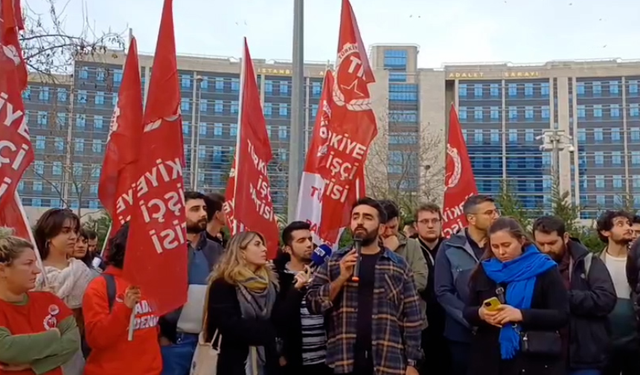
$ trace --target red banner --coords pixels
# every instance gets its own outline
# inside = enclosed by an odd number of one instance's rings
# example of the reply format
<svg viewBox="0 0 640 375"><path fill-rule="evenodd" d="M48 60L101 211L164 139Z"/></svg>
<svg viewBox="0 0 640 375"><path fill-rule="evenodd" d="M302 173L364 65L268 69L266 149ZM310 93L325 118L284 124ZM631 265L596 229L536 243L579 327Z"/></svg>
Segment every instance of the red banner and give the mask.
<svg viewBox="0 0 640 375"><path fill-rule="evenodd" d="M4 227L13 228L15 236L25 239L35 244L28 221L26 214L23 207L18 193L15 193L13 199L7 199L3 208L0 212L0 226Z"/></svg>
<svg viewBox="0 0 640 375"><path fill-rule="evenodd" d="M122 83L118 95L118 101L111 122L110 132L107 140L104 160L100 177L98 195L100 201L112 218L111 236L115 234L124 223L130 220L136 179L136 164L139 148L142 143L142 122L143 112L140 71L139 65L136 39L132 38L124 67Z"/></svg>
<svg viewBox="0 0 640 375"><path fill-rule="evenodd" d="M266 238L269 259L273 259L277 253L279 231L271 197L267 166L272 159L272 151L263 113L253 65L247 42L245 37L243 64L243 85L241 95L239 138L236 151L234 179L229 181L234 184L232 200L233 204L233 216L238 223L242 225L248 230L260 232Z"/></svg>
<svg viewBox="0 0 640 375"><path fill-rule="evenodd" d="M462 207L467 198L478 193L473 171L462 132L457 113L453 104L450 110L449 131L447 145L447 152L445 178L445 188L443 208L443 233L447 238L461 229L466 227L468 223L464 214L463 215Z"/></svg>
<svg viewBox="0 0 640 375"><path fill-rule="evenodd" d="M0 211L7 204L14 199L18 184L24 173L34 159L34 153L30 139L23 100L21 94L27 83L26 69L18 39L18 29L23 24L20 17L19 2L11 0L2 0L0 19L0 177Z"/></svg>
<svg viewBox="0 0 640 375"><path fill-rule="evenodd" d="M185 207L183 187L183 164L184 154L182 136L182 119L180 111L180 90L177 67L172 5L172 0L165 0L157 45L153 63L153 73L151 77L148 98L143 119L144 128L143 140L137 146L139 153L135 169L136 183L133 200L134 209L132 213L124 270L126 278L135 285L139 286L154 302L156 315L162 315L183 305L187 298L187 248Z"/></svg>
<svg viewBox="0 0 640 375"><path fill-rule="evenodd" d="M343 221L335 218L344 218L345 205L350 208L356 196L356 179L362 178L369 145L377 135L377 127L376 118L372 108L371 96L367 85L375 82L355 16L349 0L343 0L338 50L331 104L331 118L326 132L322 138L326 152L321 158L317 173L324 177L325 185L322 190L323 197L321 226L319 236L323 238L332 238L343 226Z"/></svg>

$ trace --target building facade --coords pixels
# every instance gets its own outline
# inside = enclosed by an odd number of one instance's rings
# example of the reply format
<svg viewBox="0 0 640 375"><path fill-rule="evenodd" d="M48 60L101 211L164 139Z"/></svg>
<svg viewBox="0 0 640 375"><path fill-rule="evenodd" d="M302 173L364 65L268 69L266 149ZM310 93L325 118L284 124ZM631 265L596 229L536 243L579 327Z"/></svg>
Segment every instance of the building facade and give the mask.
<svg viewBox="0 0 640 375"><path fill-rule="evenodd" d="M449 106L453 103L457 108L480 192L496 196L506 187L530 210L544 210L550 207L551 190L556 186L562 191L569 191L572 199L582 207L583 220L594 218L601 209L631 204L640 207L640 62L612 60L588 61L554 61L538 65L492 64L447 64L437 70L418 68L419 47L414 45L373 45L369 54L376 81L370 88L374 110L378 120L378 136L372 144L367 163L367 186L370 194L392 196L413 203L424 198L441 203L444 183L445 148ZM86 60L77 60L73 76L57 77L45 81L33 79L24 95L37 160L19 186L24 205L35 211L65 205L88 212L101 208L97 198L98 181L109 125L122 77L123 52L111 52ZM206 191L224 191L236 144L240 81L240 63L237 59L188 56L178 56L186 161L185 182L190 188ZM278 213L286 213L288 157L291 110L291 63L255 59L254 64L275 160L269 166L274 204ZM310 63L305 66L305 150L308 144L318 107L326 63ZM140 55L142 90L146 98L153 56ZM540 149L549 133L561 140L552 148Z"/></svg>

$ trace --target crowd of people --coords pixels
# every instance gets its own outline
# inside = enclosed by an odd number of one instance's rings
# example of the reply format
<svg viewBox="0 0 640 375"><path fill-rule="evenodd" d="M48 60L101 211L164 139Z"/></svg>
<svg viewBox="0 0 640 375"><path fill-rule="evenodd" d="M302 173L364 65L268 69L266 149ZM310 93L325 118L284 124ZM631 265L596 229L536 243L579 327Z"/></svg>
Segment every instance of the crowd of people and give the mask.
<svg viewBox="0 0 640 375"><path fill-rule="evenodd" d="M479 195L469 197L462 208L469 226L447 239L442 236L443 213L435 203L416 206L414 222L406 226L394 201L361 198L352 206L350 230L355 243L335 251L321 262L312 262L315 247L308 222L292 221L283 230L278 258L269 260L264 236L256 231L243 231L226 240L221 234L225 224L222 195L185 192L188 251L188 288L185 306L159 317L142 290L126 280L123 272L129 227L126 223L109 239L107 259L101 259L96 232L82 228L80 219L68 209L50 209L42 215L33 229L35 244L12 235L10 228L0 229L0 374L93 375L188 375L193 372L223 375L328 375L332 374L377 375L558 375L640 375L637 297L640 263L640 218L623 211L605 211L597 221L597 232L606 247L601 253L593 253L567 232L565 223L555 216L539 216L530 228L522 228L513 218L501 217L492 197ZM196 353L204 344L216 349L217 361L204 371ZM36 251L42 260L44 269L39 268Z"/></svg>

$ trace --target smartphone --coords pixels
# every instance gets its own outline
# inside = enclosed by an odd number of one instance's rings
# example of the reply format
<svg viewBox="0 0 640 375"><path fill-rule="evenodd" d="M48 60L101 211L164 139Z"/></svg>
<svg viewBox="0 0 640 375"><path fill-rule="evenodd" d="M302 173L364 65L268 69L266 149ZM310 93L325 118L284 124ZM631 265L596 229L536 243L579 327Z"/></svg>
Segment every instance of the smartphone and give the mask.
<svg viewBox="0 0 640 375"><path fill-rule="evenodd" d="M501 303L496 296L488 299L483 302L483 306L486 310L490 311L494 311L498 309L501 305Z"/></svg>

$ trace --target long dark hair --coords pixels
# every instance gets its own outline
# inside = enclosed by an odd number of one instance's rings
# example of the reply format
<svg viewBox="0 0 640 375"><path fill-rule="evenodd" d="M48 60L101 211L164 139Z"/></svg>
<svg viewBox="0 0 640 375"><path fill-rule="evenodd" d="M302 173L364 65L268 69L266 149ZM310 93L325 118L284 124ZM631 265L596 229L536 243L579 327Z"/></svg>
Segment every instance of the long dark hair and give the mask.
<svg viewBox="0 0 640 375"><path fill-rule="evenodd" d="M88 246L87 245L87 250L83 258L79 259L77 259L81 261L91 269L93 268L92 262L93 258L93 254L88 250ZM80 228L77 241L88 241L89 237L86 230L84 228Z"/></svg>
<svg viewBox="0 0 640 375"><path fill-rule="evenodd" d="M80 229L80 219L73 211L66 209L55 208L45 211L37 222L34 229L34 237L36 245L42 259L45 260L48 258L50 252L49 245L50 240L59 235L62 230L66 220L70 220L74 232L78 233Z"/></svg>
<svg viewBox="0 0 640 375"><path fill-rule="evenodd" d="M505 231L513 238L523 242L522 246L523 250L534 243L532 241L528 236L520 224L514 219L510 217L500 217L488 228L487 237L498 232ZM484 252L480 260L481 262L495 257L488 239L485 244ZM471 280L474 280L478 273L478 270L483 266L478 263L471 276Z"/></svg>

